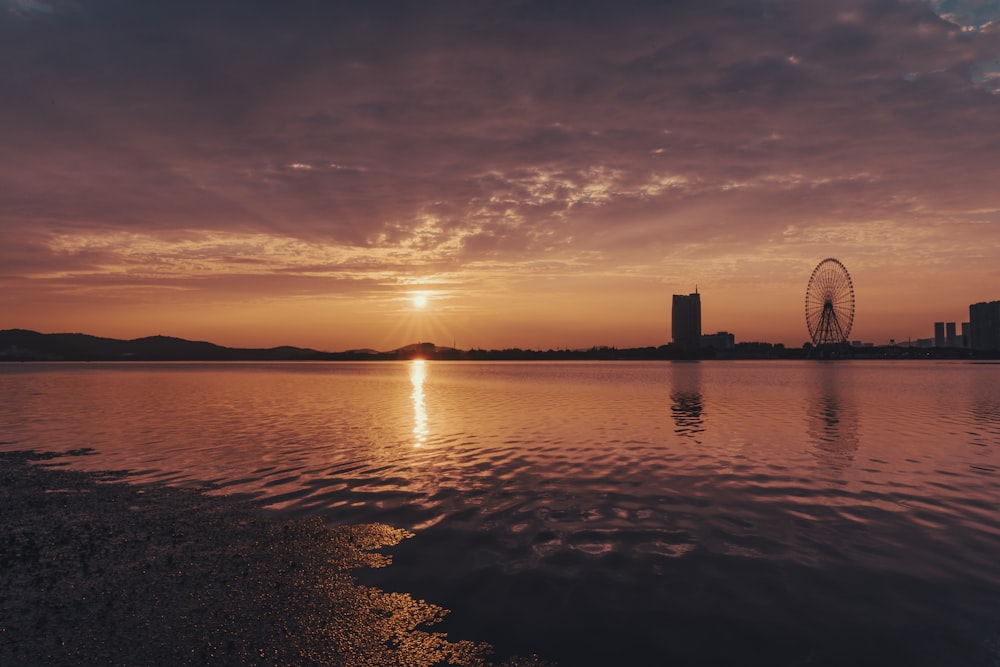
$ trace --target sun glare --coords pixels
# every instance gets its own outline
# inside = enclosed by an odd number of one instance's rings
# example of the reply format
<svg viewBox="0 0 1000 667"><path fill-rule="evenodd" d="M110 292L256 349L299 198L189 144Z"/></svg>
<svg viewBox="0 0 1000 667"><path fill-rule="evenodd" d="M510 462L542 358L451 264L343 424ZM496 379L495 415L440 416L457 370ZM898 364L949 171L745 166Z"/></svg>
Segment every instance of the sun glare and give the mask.
<svg viewBox="0 0 1000 667"><path fill-rule="evenodd" d="M412 295L411 299L414 307L420 309L422 309L426 307L428 303L428 297L424 294L418 293Z"/></svg>

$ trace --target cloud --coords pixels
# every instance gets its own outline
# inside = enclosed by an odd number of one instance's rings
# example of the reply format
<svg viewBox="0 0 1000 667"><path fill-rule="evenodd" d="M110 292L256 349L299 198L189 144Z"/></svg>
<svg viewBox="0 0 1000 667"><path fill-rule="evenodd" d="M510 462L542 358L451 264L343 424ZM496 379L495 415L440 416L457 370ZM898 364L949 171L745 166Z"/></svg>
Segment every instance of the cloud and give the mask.
<svg viewBox="0 0 1000 667"><path fill-rule="evenodd" d="M492 265L496 279L545 261L567 276L596 272L666 276L663 261L695 248L730 270L745 253L815 252L808 230L869 248L855 230L888 224L918 240L943 226L956 236L956 251L998 242L996 170L996 59L1000 34L991 24L995 3L860 2L534 2L326 3L81 1L42 17L38 8L58 5L21 0L0 18L0 97L0 151L0 231L25 249L3 272L15 281L39 280L60 270L82 283L102 277L179 285L184 279L257 282L264 274L285 277L259 289L290 290L288 275L318 291L327 279L393 286L420 275L469 276Z"/></svg>
<svg viewBox="0 0 1000 667"><path fill-rule="evenodd" d="M23 17L27 17L33 15L43 15L53 13L54 9L51 5L39 0L3 0L0 6L6 7L9 13Z"/></svg>
<svg viewBox="0 0 1000 667"><path fill-rule="evenodd" d="M951 23L964 29L977 30L990 25L1000 19L1000 3L996 0L928 0L928 4L943 18Z"/></svg>

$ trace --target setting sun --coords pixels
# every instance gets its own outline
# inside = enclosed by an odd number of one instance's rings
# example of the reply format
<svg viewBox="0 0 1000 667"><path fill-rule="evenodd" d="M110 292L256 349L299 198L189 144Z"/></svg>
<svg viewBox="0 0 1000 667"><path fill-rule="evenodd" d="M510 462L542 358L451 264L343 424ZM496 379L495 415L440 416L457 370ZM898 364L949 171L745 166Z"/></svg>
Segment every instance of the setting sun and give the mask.
<svg viewBox="0 0 1000 667"><path fill-rule="evenodd" d="M421 309L425 308L428 304L428 297L424 294L414 294L411 298L413 306L416 308Z"/></svg>

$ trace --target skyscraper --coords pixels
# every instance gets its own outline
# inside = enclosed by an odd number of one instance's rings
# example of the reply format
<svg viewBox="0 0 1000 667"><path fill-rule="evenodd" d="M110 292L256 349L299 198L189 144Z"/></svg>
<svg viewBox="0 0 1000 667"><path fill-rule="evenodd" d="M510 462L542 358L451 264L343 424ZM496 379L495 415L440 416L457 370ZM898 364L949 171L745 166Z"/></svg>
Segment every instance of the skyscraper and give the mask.
<svg viewBox="0 0 1000 667"><path fill-rule="evenodd" d="M941 348L945 347L945 322L934 322L934 347Z"/></svg>
<svg viewBox="0 0 1000 667"><path fill-rule="evenodd" d="M1000 300L990 302L982 302L970 305L969 309L970 313L971 347L977 350L1000 350Z"/></svg>
<svg viewBox="0 0 1000 667"><path fill-rule="evenodd" d="M701 311L700 296L697 292L687 295L673 295L672 308L672 332L673 344L682 351L690 353L696 352L700 349L701 335Z"/></svg>

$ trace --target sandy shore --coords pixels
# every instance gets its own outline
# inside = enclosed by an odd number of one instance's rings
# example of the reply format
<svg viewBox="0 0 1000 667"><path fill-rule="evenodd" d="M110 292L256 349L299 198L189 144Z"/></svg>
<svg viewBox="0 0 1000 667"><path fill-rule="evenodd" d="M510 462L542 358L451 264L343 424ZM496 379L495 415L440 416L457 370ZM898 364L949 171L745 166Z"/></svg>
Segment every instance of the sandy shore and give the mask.
<svg viewBox="0 0 1000 667"><path fill-rule="evenodd" d="M52 465L61 461L50 456L15 451L0 456L0 665L331 665L377 667L383 665L491 665L489 645L451 640L432 628L446 610L400 593L389 593L355 584L349 569L388 565L388 557L377 551L408 537L406 532L378 524L328 529L318 520L282 521L269 517L255 505L183 489L126 484L120 475L83 473ZM503 665L541 665L534 659L513 659Z"/></svg>

